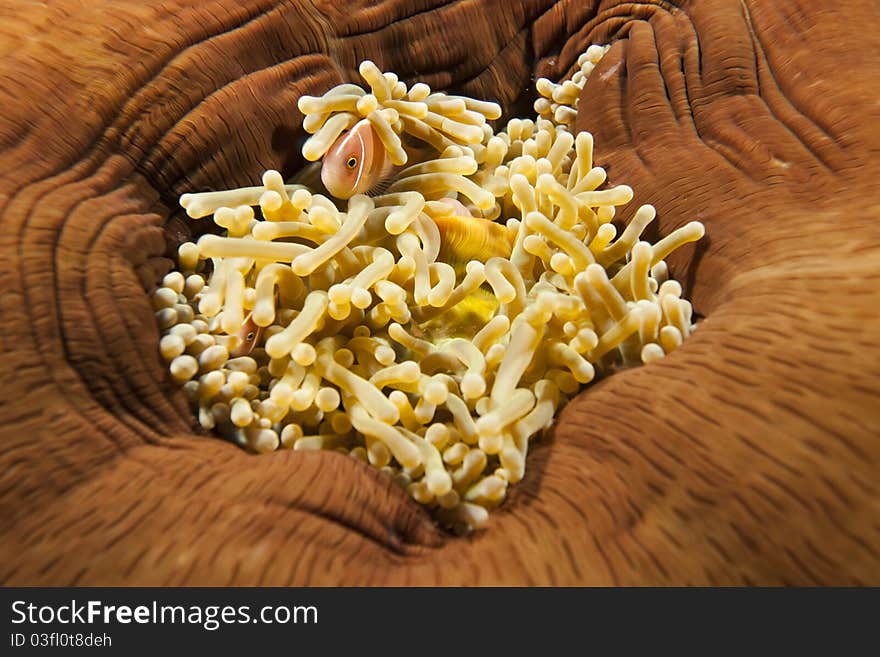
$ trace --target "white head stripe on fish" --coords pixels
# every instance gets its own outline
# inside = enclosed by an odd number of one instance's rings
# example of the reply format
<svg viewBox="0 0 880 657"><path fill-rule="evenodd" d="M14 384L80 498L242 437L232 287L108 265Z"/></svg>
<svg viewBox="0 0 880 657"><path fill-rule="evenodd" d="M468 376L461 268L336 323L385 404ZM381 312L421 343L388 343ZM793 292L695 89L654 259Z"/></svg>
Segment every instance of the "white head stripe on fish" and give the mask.
<svg viewBox="0 0 880 657"><path fill-rule="evenodd" d="M357 175L354 186L356 190L361 182L364 173L369 163L366 160L366 146L364 142L364 138L361 130L351 132L357 145L357 149L360 154L360 159L356 156L349 156L349 158L346 162L346 166L348 166L351 159L355 160L354 170L356 170Z"/></svg>
<svg viewBox="0 0 880 657"><path fill-rule="evenodd" d="M254 321L252 317L252 313L249 313L245 319L239 332L236 334L237 342L236 346L230 351L230 356L234 358L248 355L252 352L262 335L263 327L258 326Z"/></svg>

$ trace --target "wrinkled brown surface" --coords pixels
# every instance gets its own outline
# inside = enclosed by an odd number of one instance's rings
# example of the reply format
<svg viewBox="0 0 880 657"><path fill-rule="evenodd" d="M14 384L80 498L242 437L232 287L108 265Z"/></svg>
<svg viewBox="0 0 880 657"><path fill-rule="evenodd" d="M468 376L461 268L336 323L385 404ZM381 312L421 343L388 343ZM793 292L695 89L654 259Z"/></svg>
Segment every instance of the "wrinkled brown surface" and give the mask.
<svg viewBox="0 0 880 657"><path fill-rule="evenodd" d="M0 352L0 584L880 584L880 321L880 109L879 8L873 0L847 2L757 0L680 3L548 2L435 3L413 0L342 12L328 2L75 2L5 2L0 8ZM578 127L596 135L597 161L659 211L660 232L699 218L709 229L705 241L670 260L704 322L682 349L658 363L617 374L593 386L565 409L552 437L530 453L527 475L483 532L461 540L438 532L424 511L380 474L346 457L328 453L282 453L257 457L197 433L183 396L166 378L146 290L168 269L163 225L174 238L187 228L174 204L180 192L251 184L270 166L291 174L300 165L298 97L353 77L359 59L370 57L386 70L497 101L520 113L531 73L561 77L589 42L616 42L585 88Z"/></svg>

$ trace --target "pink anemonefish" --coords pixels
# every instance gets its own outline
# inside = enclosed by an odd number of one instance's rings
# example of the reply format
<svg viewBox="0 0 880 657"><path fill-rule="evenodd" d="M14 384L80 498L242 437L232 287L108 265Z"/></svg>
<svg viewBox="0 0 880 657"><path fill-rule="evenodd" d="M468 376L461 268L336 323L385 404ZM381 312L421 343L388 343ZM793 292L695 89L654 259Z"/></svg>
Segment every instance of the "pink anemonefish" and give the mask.
<svg viewBox="0 0 880 657"><path fill-rule="evenodd" d="M324 156L321 171L321 180L329 193L335 197L346 200L357 194L368 194L390 178L395 168L371 123L366 118L356 124L349 130L340 135Z"/></svg>
<svg viewBox="0 0 880 657"><path fill-rule="evenodd" d="M254 321L250 312L245 319L240 330L236 335L238 339L237 346L230 351L230 357L237 357L250 355L262 336L263 331L263 327L258 326Z"/></svg>

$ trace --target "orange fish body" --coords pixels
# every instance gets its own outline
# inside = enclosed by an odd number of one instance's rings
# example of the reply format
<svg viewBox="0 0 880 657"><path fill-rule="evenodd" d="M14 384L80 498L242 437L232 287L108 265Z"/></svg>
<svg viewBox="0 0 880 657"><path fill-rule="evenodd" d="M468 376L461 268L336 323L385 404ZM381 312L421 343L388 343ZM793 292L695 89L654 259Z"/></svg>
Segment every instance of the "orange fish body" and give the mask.
<svg viewBox="0 0 880 657"><path fill-rule="evenodd" d="M248 314L244 321L240 330L236 335L238 340L236 345L230 352L230 357L234 357L246 356L251 353L262 336L263 328L257 325L252 318L252 314Z"/></svg>
<svg viewBox="0 0 880 657"><path fill-rule="evenodd" d="M394 166L371 123L367 119L363 119L346 132L342 133L324 156L321 171L321 180L329 193L340 199L347 199L357 194L367 194L379 186L391 176Z"/></svg>

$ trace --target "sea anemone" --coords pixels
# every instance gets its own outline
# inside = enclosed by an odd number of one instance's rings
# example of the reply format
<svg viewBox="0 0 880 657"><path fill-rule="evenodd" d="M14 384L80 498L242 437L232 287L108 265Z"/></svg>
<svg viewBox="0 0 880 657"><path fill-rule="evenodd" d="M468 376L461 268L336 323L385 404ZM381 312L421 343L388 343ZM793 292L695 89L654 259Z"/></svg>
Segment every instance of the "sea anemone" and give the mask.
<svg viewBox="0 0 880 657"><path fill-rule="evenodd" d="M211 216L225 232L179 246L179 270L168 274L152 298L162 333L160 351L196 410L200 424L259 454L280 449L331 449L386 471L445 526L464 531L485 526L489 512L525 474L529 441L549 427L558 409L603 371L655 360L676 349L694 328L691 311L678 283L669 279L664 260L671 251L702 236L703 226L694 221L651 245L640 237L656 214L650 204L637 208L618 237L613 222L617 208L631 202L634 192L625 185L607 186L605 170L592 164L592 135L571 133L580 88L605 48L594 46L582 56L576 77L559 85L538 81L537 121L513 119L496 134L486 120L500 116L496 104L432 92L425 84L407 85L367 61L359 68L371 91L349 84L300 100L307 130L314 133L303 149L306 159L319 159L360 117L371 121L398 169L384 192L373 197L355 193L346 203L285 182L277 171L267 171L258 187L182 195L180 202L192 218ZM405 141L414 137L430 147L419 161L412 161Z"/></svg>

